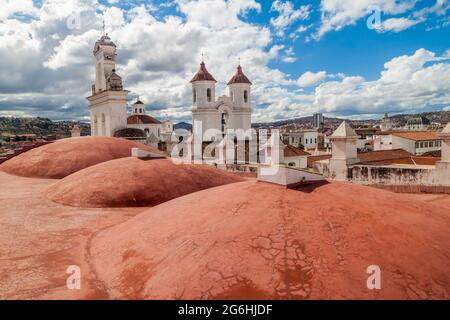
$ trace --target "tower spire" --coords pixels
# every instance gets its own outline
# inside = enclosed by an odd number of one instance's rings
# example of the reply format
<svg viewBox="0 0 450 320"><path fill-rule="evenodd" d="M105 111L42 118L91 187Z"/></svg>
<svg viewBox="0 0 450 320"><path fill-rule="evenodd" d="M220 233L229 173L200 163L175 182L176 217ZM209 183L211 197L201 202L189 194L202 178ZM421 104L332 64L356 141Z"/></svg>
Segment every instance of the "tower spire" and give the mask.
<svg viewBox="0 0 450 320"><path fill-rule="evenodd" d="M102 25L102 34L104 37L105 33L105 21L103 18Z"/></svg>

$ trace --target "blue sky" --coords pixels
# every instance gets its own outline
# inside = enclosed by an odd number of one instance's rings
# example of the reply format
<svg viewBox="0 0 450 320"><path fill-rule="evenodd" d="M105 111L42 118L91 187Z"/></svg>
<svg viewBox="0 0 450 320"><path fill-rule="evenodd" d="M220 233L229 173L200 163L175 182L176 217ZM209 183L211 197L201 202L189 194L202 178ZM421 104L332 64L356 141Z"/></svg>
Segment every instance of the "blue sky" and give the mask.
<svg viewBox="0 0 450 320"><path fill-rule="evenodd" d="M234 72L239 56L245 73L254 82L252 95L253 121L269 121L309 115L319 111L331 116L343 116L357 118L378 118L386 112L403 113L450 109L449 75L450 39L449 0L374 0L260 1L253 0L149 1L74 0L18 1L3 0L0 16L0 53L5 59L0 63L3 71L0 81L0 115L45 116L54 119L88 119L86 97L93 79L92 46L101 34L102 19L106 21L107 31L118 46L118 71L131 93L130 100L139 95L145 100L151 113L160 118L168 115L175 121L190 121L190 77L197 71L201 52L205 52L205 61L209 70L218 80L218 94L226 93L226 83ZM367 20L377 23L370 29ZM71 20L77 22L74 27L68 27ZM379 13L380 20L370 20Z"/></svg>

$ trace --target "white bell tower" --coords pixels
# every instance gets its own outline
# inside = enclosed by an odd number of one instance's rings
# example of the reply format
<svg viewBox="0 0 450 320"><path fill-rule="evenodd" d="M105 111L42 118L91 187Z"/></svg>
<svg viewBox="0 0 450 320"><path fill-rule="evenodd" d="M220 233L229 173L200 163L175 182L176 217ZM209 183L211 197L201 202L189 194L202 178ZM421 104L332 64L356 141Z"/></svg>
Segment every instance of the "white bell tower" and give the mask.
<svg viewBox="0 0 450 320"><path fill-rule="evenodd" d="M192 99L193 105L192 109L193 117L193 133L200 134L204 142L214 139L214 136L206 136L205 133L208 129L214 128L218 130L220 127L220 121L218 113L214 106L216 100L215 95L215 91L216 81L212 75L208 71L204 62L202 61L200 65L200 69L194 76L190 82L192 86Z"/></svg>
<svg viewBox="0 0 450 320"><path fill-rule="evenodd" d="M104 23L103 26L103 35L95 44L93 53L95 58L95 83L92 87L92 95L88 97L91 122L91 136L113 136L116 131L127 127L127 99L128 91L123 90L122 79L115 71L116 53L116 46L104 31Z"/></svg>
<svg viewBox="0 0 450 320"><path fill-rule="evenodd" d="M240 128L244 130L249 130L251 127L251 86L252 84L245 74L243 73L241 65L239 63L235 74L228 83L228 89L230 98L234 106L234 110L233 121L235 128Z"/></svg>

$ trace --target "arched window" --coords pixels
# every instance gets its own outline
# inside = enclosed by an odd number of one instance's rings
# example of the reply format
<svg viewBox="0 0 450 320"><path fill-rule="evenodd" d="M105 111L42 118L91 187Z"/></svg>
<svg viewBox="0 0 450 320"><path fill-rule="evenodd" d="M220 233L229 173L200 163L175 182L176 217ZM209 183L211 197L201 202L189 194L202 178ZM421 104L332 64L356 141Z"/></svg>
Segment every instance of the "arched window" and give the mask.
<svg viewBox="0 0 450 320"><path fill-rule="evenodd" d="M248 101L248 95L247 90L244 90L244 102L247 103Z"/></svg>
<svg viewBox="0 0 450 320"><path fill-rule="evenodd" d="M196 90L197 89L193 88L193 103L196 103Z"/></svg>
<svg viewBox="0 0 450 320"><path fill-rule="evenodd" d="M210 102L211 102L211 90L209 87L207 90L207 101Z"/></svg>
<svg viewBox="0 0 450 320"><path fill-rule="evenodd" d="M140 107L139 112L142 113L142 108L141 109Z"/></svg>

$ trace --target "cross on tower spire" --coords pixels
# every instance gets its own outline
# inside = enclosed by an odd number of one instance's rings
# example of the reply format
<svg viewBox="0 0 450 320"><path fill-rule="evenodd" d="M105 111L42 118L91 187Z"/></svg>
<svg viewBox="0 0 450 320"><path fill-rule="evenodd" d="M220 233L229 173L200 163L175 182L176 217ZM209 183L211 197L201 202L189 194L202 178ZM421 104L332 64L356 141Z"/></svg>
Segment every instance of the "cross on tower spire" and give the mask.
<svg viewBox="0 0 450 320"><path fill-rule="evenodd" d="M105 21L103 18L102 25L102 34L104 37L105 33Z"/></svg>

